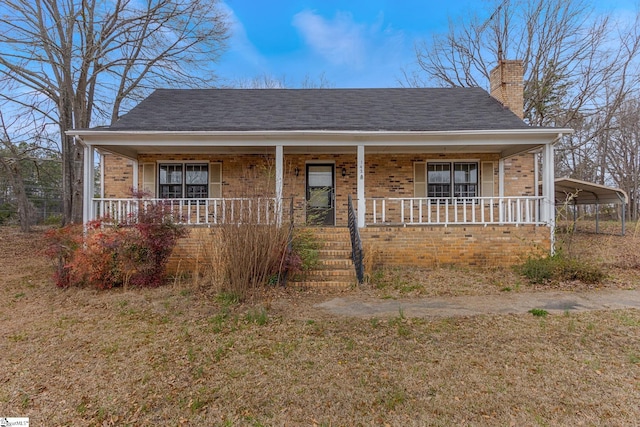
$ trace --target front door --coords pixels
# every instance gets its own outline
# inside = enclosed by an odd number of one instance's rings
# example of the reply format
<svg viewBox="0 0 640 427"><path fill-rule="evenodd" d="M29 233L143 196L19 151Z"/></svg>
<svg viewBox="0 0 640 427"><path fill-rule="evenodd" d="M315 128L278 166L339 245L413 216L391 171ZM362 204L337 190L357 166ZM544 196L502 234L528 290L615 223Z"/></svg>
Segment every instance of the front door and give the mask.
<svg viewBox="0 0 640 427"><path fill-rule="evenodd" d="M307 205L306 220L308 225L327 225L331 226L335 224L335 206L334 199L335 195L334 186L334 164L308 164L306 170L306 197Z"/></svg>

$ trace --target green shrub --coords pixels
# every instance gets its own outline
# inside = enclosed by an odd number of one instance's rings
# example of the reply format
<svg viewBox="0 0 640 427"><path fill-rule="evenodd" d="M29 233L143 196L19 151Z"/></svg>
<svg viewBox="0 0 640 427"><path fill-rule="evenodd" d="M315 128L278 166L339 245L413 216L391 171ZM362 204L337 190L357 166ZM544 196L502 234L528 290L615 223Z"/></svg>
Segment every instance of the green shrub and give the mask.
<svg viewBox="0 0 640 427"><path fill-rule="evenodd" d="M557 252L555 255L547 257L531 257L523 264L517 267L517 271L528 279L532 284L543 284L554 280L559 281L572 281L577 280L586 283L592 284L599 283L604 279L605 275L601 268L598 265L575 258L566 257L563 252Z"/></svg>
<svg viewBox="0 0 640 427"><path fill-rule="evenodd" d="M558 276L564 280L577 280L584 283L595 284L600 283L605 278L605 274L600 267L594 264L574 258L562 259L558 266Z"/></svg>
<svg viewBox="0 0 640 427"><path fill-rule="evenodd" d="M517 267L518 272L527 278L531 283L538 284L544 283L552 279L555 273L557 261L555 256L550 257L531 257L526 260L525 263Z"/></svg>
<svg viewBox="0 0 640 427"><path fill-rule="evenodd" d="M300 269L302 272L306 272L315 268L319 262L319 253L320 245L312 231L305 229L300 230L296 230L293 236L292 243L292 248L291 252L299 257L301 262Z"/></svg>

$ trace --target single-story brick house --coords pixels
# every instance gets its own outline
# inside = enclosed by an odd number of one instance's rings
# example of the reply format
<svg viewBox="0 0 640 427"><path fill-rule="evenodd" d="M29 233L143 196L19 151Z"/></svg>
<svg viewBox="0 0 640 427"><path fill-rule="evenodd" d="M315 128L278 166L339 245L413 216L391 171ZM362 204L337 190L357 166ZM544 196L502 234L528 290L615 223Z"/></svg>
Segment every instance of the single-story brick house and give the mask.
<svg viewBox="0 0 640 427"><path fill-rule="evenodd" d="M493 265L514 263L535 250L551 251L554 222L554 143L571 129L531 127L522 121L523 92L522 65L520 61L502 61L491 73L491 95L479 88L307 89L208 89L196 90L158 89L111 126L70 131L85 147L85 170L94 171L94 149L103 155L101 188L96 193L91 179L85 180L85 221L100 215L122 216L136 208L137 201L130 197L130 188L144 189L151 199L171 200L185 222L205 230L250 209L263 220L292 221L297 225L347 226L348 196L352 196L358 228L365 246L377 247L381 261L393 264L430 265L436 264Z"/></svg>

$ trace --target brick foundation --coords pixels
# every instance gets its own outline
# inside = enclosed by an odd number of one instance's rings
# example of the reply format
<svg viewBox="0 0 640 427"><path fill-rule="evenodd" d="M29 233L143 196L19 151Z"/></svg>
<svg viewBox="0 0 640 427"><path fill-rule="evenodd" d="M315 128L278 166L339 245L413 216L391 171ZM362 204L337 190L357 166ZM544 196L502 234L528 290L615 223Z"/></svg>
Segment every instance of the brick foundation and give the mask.
<svg viewBox="0 0 640 427"><path fill-rule="evenodd" d="M549 254L550 248L550 232L547 226L461 226L369 227L360 230L365 252L365 258L378 265L397 266L441 267L446 266L489 267L503 267L521 263L529 256ZM206 264L206 251L203 245L216 232L216 228L192 227L189 236L180 240L171 257L168 267L169 274L197 274Z"/></svg>
<svg viewBox="0 0 640 427"><path fill-rule="evenodd" d="M369 227L360 230L365 252L369 251L369 258L380 265L399 266L418 266L425 267L454 266L493 267L513 265L521 262L531 255L538 254L548 254L550 250L550 232L548 227L526 226L454 226L442 227Z"/></svg>

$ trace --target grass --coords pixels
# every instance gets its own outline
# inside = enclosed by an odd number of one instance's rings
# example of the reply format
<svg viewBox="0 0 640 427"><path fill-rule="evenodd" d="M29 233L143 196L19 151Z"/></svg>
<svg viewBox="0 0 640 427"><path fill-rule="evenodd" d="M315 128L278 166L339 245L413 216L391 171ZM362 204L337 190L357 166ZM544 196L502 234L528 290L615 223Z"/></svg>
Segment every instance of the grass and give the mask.
<svg viewBox="0 0 640 427"><path fill-rule="evenodd" d="M549 314L547 310L536 308L534 308L528 311L528 312L537 317L545 317Z"/></svg>
<svg viewBox="0 0 640 427"><path fill-rule="evenodd" d="M0 313L0 414L20 414L38 425L210 425L215 426L284 425L634 425L640 417L640 313L637 309L573 313L540 319L529 314L414 319L400 310L390 318L364 319L333 317L314 307L314 303L331 296L310 293L280 291L268 306L244 305L226 297L219 300L188 284L173 284L156 289L99 291L87 289L59 290L49 282L47 261L33 255L38 245L33 236L14 235L9 245L4 228L0 234L0 258L12 263L0 263L0 299L13 301L11 308ZM481 285L463 281L452 285L456 292L481 292ZM483 282L487 293L500 293L504 286L517 287L500 278L501 283ZM12 298L23 291L28 297Z"/></svg>

